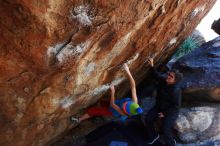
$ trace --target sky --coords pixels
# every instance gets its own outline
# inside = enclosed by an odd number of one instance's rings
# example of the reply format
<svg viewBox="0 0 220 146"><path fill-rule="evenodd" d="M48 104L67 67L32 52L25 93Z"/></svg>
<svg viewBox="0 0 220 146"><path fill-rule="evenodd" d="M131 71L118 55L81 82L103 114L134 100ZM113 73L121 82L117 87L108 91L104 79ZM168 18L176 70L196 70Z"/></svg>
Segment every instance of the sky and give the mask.
<svg viewBox="0 0 220 146"><path fill-rule="evenodd" d="M205 16L197 27L196 29L200 31L202 33L206 40L207 41L211 40L217 37L218 35L218 34L214 32L211 28L211 24L212 24L214 20L218 20L220 17L220 0L217 0L217 1L213 7L206 16Z"/></svg>

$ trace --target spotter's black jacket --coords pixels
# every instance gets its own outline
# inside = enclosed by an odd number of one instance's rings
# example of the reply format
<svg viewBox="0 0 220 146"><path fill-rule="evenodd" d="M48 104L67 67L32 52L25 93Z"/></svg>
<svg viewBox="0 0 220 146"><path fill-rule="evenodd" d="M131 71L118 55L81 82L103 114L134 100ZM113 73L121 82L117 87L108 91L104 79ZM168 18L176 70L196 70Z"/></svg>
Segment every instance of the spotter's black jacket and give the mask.
<svg viewBox="0 0 220 146"><path fill-rule="evenodd" d="M158 111L163 112L165 116L170 113L174 113L179 112L179 109L181 105L181 98L182 90L180 86L177 85L179 84L168 85L166 82L166 74L165 76L157 71L153 66L152 69L153 76L157 81L157 88L156 103L155 107Z"/></svg>

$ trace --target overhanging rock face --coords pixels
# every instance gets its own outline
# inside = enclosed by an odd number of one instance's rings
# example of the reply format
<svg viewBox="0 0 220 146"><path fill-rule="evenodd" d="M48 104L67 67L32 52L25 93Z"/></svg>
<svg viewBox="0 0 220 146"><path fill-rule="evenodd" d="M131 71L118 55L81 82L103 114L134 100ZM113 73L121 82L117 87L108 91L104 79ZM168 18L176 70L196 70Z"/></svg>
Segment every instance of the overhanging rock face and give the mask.
<svg viewBox="0 0 220 146"><path fill-rule="evenodd" d="M112 0L105 1L101 0L88 1L70 0L47 0L41 1L1 0L0 5L0 103L0 145L15 145L19 146L40 145L44 145L68 129L70 124L68 120L69 115L76 113L81 109L97 101L108 89L110 83L117 85L125 80L120 67L124 62L128 62L131 72L140 80L147 71L142 64L148 56L155 56L156 63L164 63L169 56L173 53L176 46L189 34L190 34L199 22L213 5L216 0L195 0L191 1L181 0L141 0L137 1L129 0L124 1Z"/></svg>

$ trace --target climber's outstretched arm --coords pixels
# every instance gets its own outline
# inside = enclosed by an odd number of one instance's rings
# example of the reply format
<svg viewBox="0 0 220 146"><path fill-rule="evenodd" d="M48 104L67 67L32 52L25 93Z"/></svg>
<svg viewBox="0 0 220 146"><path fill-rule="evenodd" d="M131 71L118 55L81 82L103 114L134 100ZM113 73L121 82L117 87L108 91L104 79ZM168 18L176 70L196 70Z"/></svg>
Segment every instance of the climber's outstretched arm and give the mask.
<svg viewBox="0 0 220 146"><path fill-rule="evenodd" d="M115 109L116 111L122 115L125 115L123 111L121 110L119 106L115 104L115 90L114 85L112 85L110 86L111 92L111 96L110 103L111 107Z"/></svg>
<svg viewBox="0 0 220 146"><path fill-rule="evenodd" d="M135 81L130 72L128 65L125 63L123 66L126 73L128 77L131 87L132 98L133 102L138 103L138 100L136 92L136 85Z"/></svg>

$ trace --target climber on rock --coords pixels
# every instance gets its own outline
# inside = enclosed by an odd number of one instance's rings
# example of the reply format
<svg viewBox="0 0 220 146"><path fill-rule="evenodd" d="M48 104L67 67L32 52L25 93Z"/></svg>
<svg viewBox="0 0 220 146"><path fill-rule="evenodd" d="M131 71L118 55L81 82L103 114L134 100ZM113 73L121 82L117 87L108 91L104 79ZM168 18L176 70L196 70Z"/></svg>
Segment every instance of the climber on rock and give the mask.
<svg viewBox="0 0 220 146"><path fill-rule="evenodd" d="M144 124L146 128L146 131L148 135L148 138L147 143L151 145L152 144L158 140L160 136L155 129L154 126L155 123L158 118L162 120L161 134L163 135L166 146L175 146L176 142L172 135L172 130L174 123L178 116L180 105L181 107L181 89L178 85L178 84L182 79L183 76L179 71L175 70L170 70L166 76L164 76L158 72L157 71L154 67L154 61L152 57L147 60L151 67L152 70L154 78L158 81L156 92L157 93L156 98L156 103L154 107L145 115L144 120Z"/></svg>
<svg viewBox="0 0 220 146"><path fill-rule="evenodd" d="M71 122L75 123L79 123L85 120L95 116L112 116L120 118L122 121L126 119L128 117L136 115L143 113L142 109L141 108L138 103L138 99L136 93L136 86L135 81L132 76L128 67L125 63L123 67L130 82L131 88L131 98L127 98L119 99L115 100L115 90L114 85L112 85L110 86L111 94L110 103L108 102L100 101L100 106L95 106L88 108L86 113L79 118L76 118L73 116L70 117Z"/></svg>

